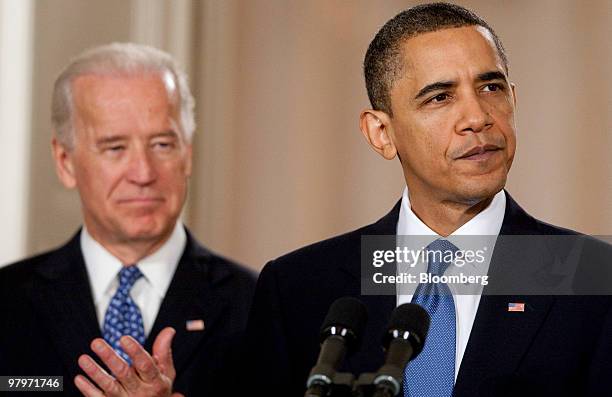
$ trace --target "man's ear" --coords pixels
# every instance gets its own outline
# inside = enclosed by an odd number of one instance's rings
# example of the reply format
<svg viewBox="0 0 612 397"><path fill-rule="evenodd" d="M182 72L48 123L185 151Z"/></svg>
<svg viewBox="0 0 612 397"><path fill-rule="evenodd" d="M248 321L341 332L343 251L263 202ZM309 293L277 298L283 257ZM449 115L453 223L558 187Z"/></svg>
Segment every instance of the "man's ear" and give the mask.
<svg viewBox="0 0 612 397"><path fill-rule="evenodd" d="M393 131L390 117L384 112L371 109L366 109L361 112L360 117L360 130L371 147L378 153L386 159L389 160L393 159L397 154L397 149L392 139Z"/></svg>
<svg viewBox="0 0 612 397"><path fill-rule="evenodd" d="M58 141L57 137L54 136L52 140L52 152L57 175L63 185L67 188L71 189L76 187L76 180L73 161L73 150L66 148L63 144Z"/></svg>
<svg viewBox="0 0 612 397"><path fill-rule="evenodd" d="M516 90L516 86L514 83L510 83L511 90L513 103L513 104L516 109L517 103L517 97Z"/></svg>

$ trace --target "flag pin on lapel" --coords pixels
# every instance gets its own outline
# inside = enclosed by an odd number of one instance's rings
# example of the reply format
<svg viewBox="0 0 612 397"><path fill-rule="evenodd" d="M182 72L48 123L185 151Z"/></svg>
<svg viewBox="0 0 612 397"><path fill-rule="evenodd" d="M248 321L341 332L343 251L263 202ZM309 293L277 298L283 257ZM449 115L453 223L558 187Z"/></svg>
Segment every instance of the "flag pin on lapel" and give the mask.
<svg viewBox="0 0 612 397"><path fill-rule="evenodd" d="M186 330L189 331L200 331L204 330L205 326L205 322L201 319L197 319L195 320L190 320L186 321Z"/></svg>
<svg viewBox="0 0 612 397"><path fill-rule="evenodd" d="M511 302L512 303L508 303L508 307L507 311L510 312L524 312L525 310L525 303Z"/></svg>

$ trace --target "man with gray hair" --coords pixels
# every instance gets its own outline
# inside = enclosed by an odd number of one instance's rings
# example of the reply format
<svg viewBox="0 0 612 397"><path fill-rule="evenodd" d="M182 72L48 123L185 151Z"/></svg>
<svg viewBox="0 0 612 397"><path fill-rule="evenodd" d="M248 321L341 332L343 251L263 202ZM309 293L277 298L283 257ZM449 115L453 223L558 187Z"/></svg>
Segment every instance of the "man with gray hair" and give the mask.
<svg viewBox="0 0 612 397"><path fill-rule="evenodd" d="M241 339L254 287L254 277L249 271L203 248L191 235L179 219L186 197L188 180L192 169L192 138L195 127L193 111L194 103L185 75L168 54L148 46L116 43L87 50L73 60L57 79L53 92L52 115L54 130L52 148L57 174L63 186L79 191L82 206L83 226L67 244L57 249L6 267L0 271L0 313L5 320L0 328L0 375L56 375L64 377L64 392L74 394L79 390L86 395L128 395L138 391L147 395L168 394L172 390L189 394L213 394L230 370ZM89 356L90 348L101 360L108 372ZM80 374L79 366L91 380ZM170 349L174 337L175 350Z"/></svg>

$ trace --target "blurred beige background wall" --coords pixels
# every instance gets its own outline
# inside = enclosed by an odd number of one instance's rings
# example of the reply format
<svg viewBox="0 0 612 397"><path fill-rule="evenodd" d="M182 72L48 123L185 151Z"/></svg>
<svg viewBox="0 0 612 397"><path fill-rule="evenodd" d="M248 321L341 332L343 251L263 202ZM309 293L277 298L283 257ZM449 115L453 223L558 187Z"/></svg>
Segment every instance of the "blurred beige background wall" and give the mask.
<svg viewBox="0 0 612 397"><path fill-rule="evenodd" d="M21 47L0 46L0 74L18 59L24 77L8 89L0 80L0 102L5 150L15 152L16 159L2 161L3 179L9 181L0 199L3 215L0 264L59 245L75 232L81 222L77 193L64 190L56 179L50 156L49 100L53 80L68 59L88 47L113 41L134 41L155 45L175 55L189 72L197 104L198 127L195 143L195 167L185 219L198 238L215 250L257 269L270 259L295 248L368 223L385 214L399 197L404 184L399 164L382 160L368 148L358 129L358 112L368 105L361 69L362 56L378 28L399 11L420 2L407 1L167 0L0 0L0 17L22 15L26 28L18 36L10 29L0 29L0 43L23 42ZM518 151L507 188L525 209L544 220L592 234L612 234L612 137L611 131L612 61L612 3L608 0L572 1L568 0L512 1L473 0L456 2L472 8L490 22L504 42L510 57L510 76L518 88ZM6 131L8 113L18 119L13 130Z"/></svg>

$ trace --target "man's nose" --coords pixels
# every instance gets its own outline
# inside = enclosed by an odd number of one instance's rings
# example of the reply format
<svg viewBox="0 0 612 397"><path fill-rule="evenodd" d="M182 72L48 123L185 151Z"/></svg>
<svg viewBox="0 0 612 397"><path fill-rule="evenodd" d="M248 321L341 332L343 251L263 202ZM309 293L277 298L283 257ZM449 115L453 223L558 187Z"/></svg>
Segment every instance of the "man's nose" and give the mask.
<svg viewBox="0 0 612 397"><path fill-rule="evenodd" d="M480 132L494 123L486 107L487 105L474 93L463 98L460 102L460 118L457 124L457 133Z"/></svg>
<svg viewBox="0 0 612 397"><path fill-rule="evenodd" d="M146 150L141 150L139 149L134 151L131 156L129 165L128 166L127 177L130 182L140 185L148 185L154 182L156 178L156 171L154 161Z"/></svg>

